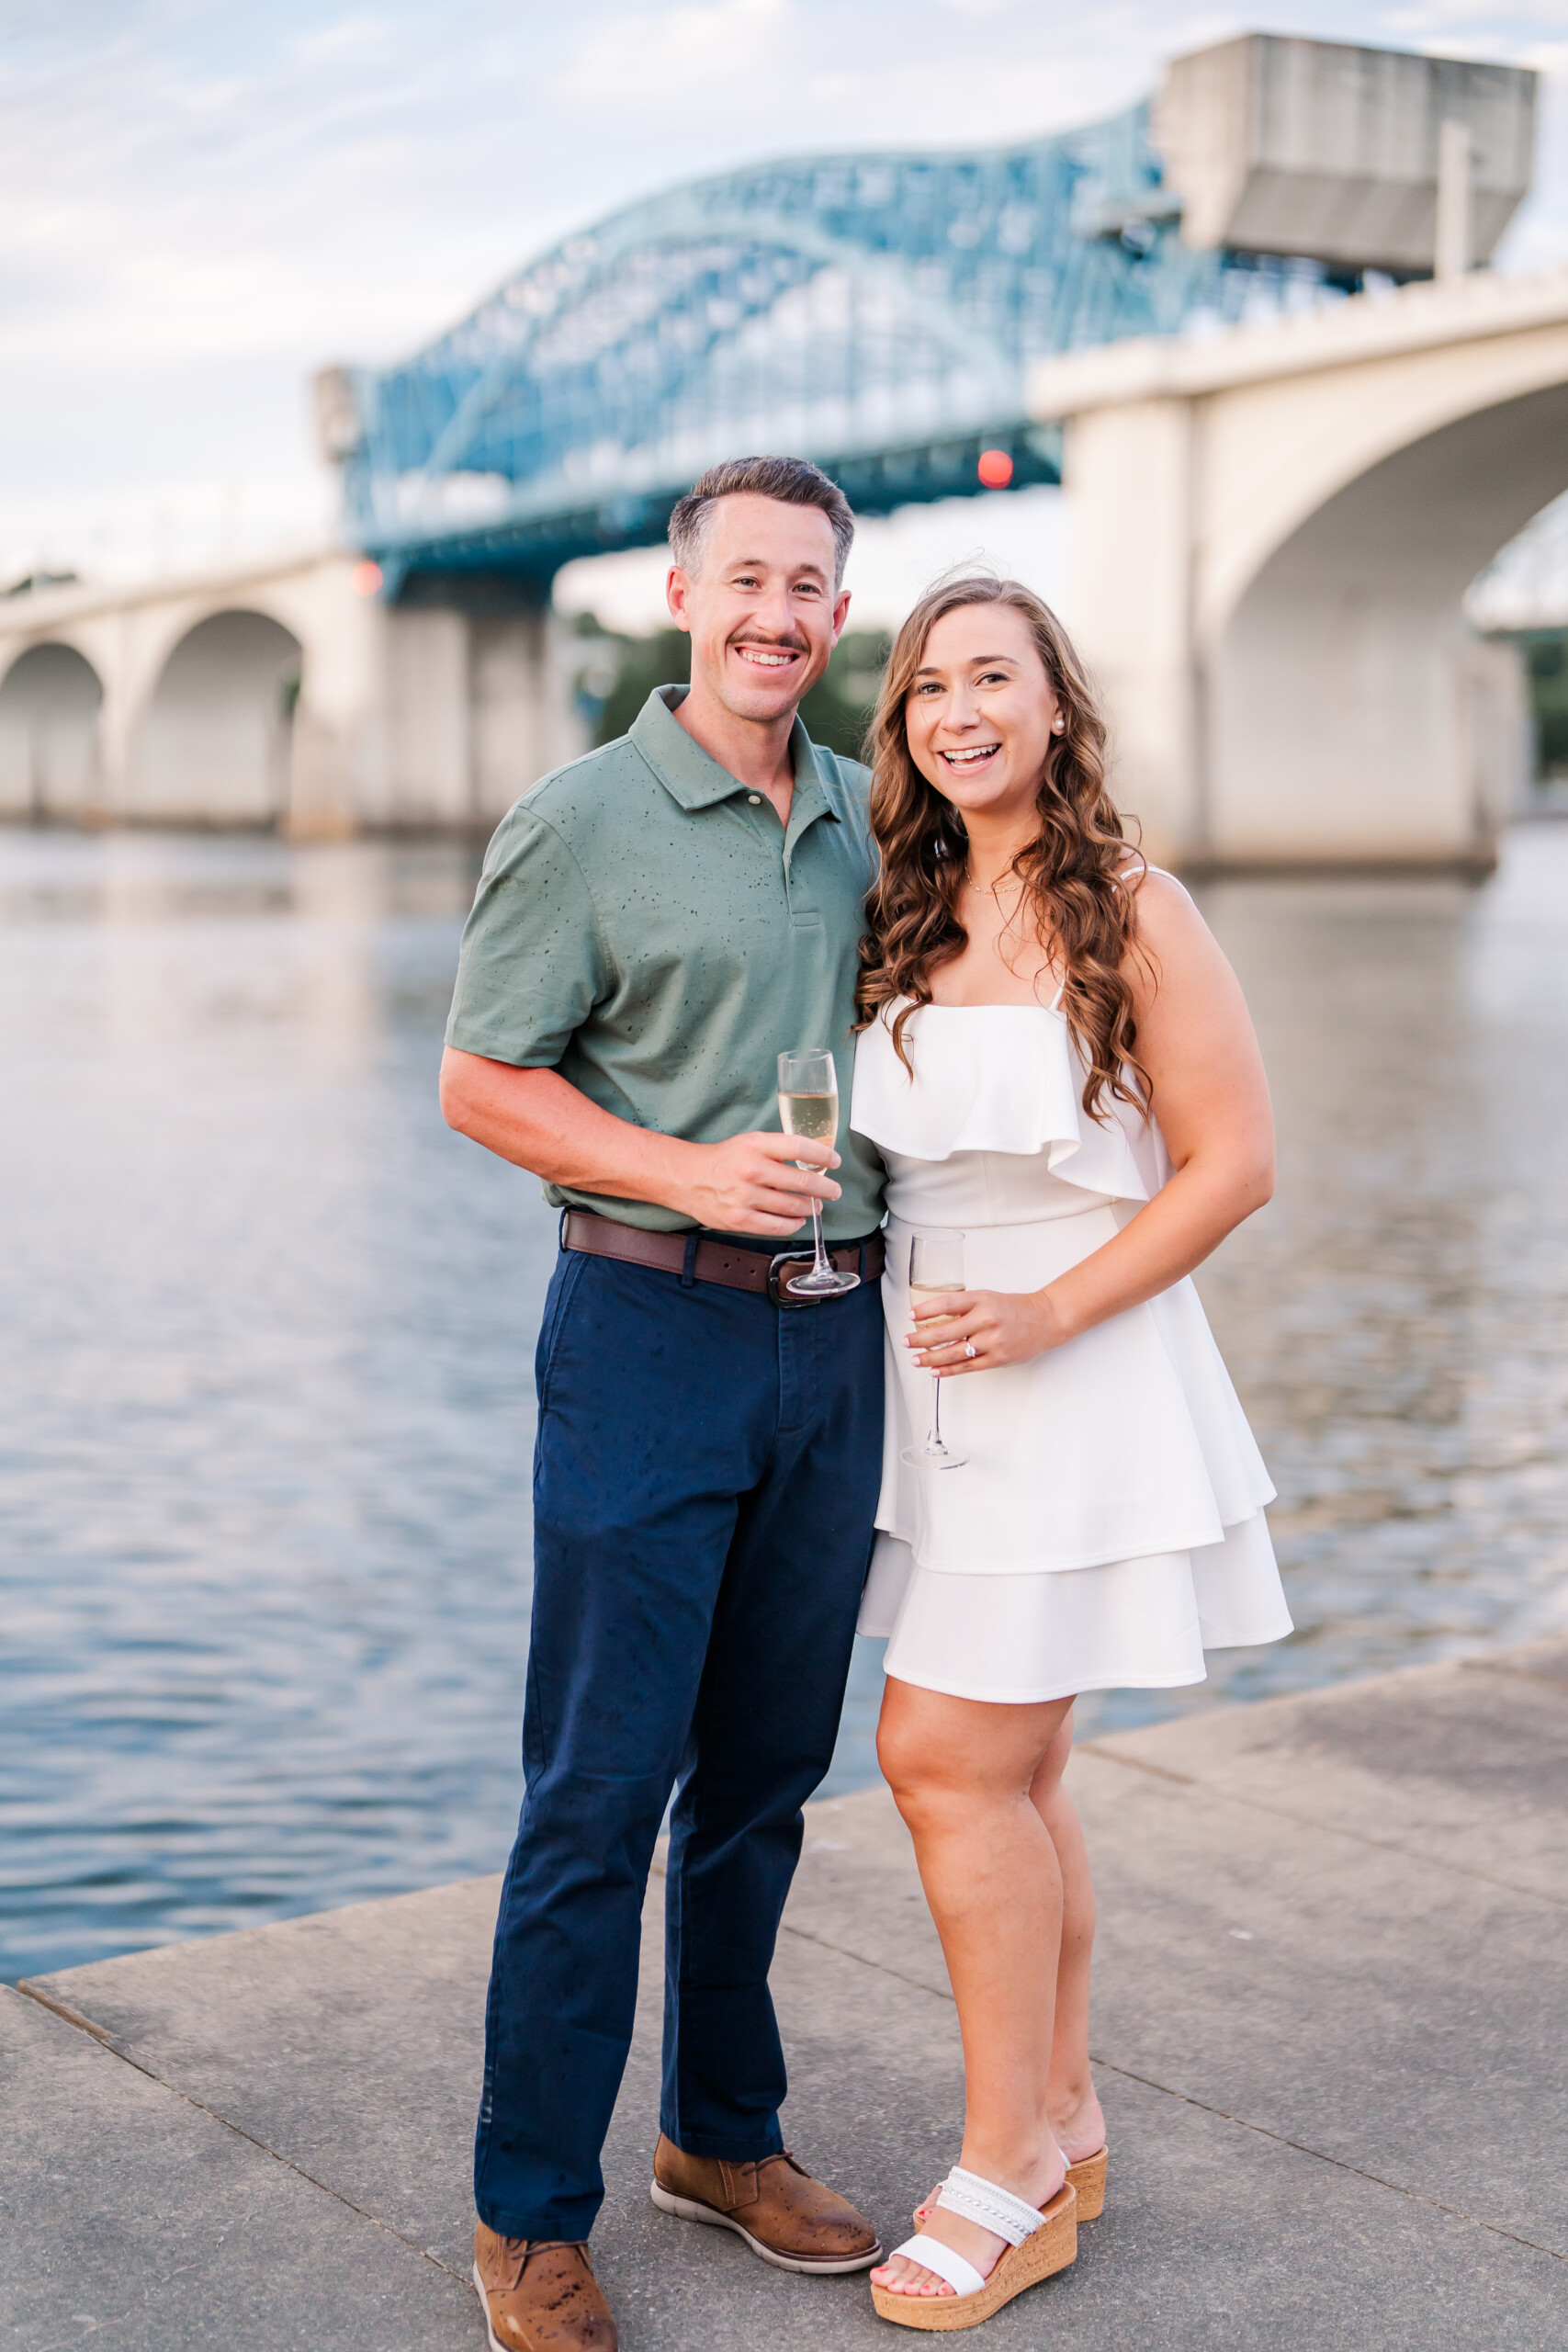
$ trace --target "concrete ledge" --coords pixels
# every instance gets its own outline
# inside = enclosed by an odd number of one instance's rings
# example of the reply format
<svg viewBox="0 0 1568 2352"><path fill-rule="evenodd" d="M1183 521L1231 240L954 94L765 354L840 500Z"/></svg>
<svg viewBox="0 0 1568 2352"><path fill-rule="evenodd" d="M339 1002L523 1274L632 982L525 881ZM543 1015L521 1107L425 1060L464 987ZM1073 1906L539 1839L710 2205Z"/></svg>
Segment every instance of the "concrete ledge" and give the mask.
<svg viewBox="0 0 1568 2352"><path fill-rule="evenodd" d="M1563 2143L1568 1933L1568 1639L1089 1743L1072 1767L1101 1890L1095 2047L1113 2146L1111 2201L1071 2270L987 2324L998 2352L1070 2341L1076 2352L1156 2347L1560 2347L1568 2335L1568 2162ZM6 2239L0 2346L51 2352L103 2327L124 2347L482 2346L468 2269L468 2151L495 1880L484 1880L61 1973L0 1998L6 2120L0 2165ZM791 2145L863 2203L887 2238L957 2151L963 2089L953 2009L903 1828L881 1791L814 1806L773 1979L792 2063ZM859 2280L802 2280L765 2268L731 2238L665 2220L646 2197L657 2112L659 1888L650 1899L638 2034L606 2157L607 2206L593 2245L629 2352L827 2352L891 2341Z"/></svg>

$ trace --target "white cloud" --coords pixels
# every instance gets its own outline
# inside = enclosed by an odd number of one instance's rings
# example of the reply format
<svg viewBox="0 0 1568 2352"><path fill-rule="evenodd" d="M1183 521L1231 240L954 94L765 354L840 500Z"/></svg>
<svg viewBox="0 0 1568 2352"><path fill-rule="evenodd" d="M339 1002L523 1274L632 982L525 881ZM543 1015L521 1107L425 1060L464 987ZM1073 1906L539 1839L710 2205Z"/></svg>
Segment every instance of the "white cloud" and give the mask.
<svg viewBox="0 0 1568 2352"><path fill-rule="evenodd" d="M558 103L595 113L629 103L639 109L665 104L689 108L694 94L708 85L735 85L764 70L770 75L796 65L804 29L799 12L786 0L707 0L705 5L684 4L658 9L620 10L590 30L571 58L551 79L551 94Z"/></svg>

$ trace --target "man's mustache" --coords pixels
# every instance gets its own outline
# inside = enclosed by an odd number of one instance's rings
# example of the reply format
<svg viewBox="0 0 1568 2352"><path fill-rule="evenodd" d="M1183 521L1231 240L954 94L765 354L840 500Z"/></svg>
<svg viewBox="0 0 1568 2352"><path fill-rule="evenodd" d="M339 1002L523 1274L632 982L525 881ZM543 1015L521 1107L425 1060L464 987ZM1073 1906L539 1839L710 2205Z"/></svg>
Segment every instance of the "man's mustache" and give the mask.
<svg viewBox="0 0 1568 2352"><path fill-rule="evenodd" d="M732 647L739 648L745 645L752 645L761 650L775 651L792 651L809 654L809 645L802 639L773 639L746 636L729 639Z"/></svg>

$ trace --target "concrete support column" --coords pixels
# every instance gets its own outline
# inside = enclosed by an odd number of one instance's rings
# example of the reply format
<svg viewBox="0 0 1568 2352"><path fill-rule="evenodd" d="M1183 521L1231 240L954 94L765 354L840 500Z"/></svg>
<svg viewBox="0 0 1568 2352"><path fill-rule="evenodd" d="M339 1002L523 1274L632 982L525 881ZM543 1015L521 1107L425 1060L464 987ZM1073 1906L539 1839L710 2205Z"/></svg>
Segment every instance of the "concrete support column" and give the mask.
<svg viewBox="0 0 1568 2352"><path fill-rule="evenodd" d="M375 602L359 607L369 631L344 707L364 698L346 752L341 734L318 751L301 743L299 758L318 758L324 771L351 777L342 804L374 827L490 827L538 777L586 749L586 734L570 704L569 647L554 616L542 603L522 603L512 584L457 581L450 584L451 602L437 601L446 582L428 582L419 603L389 607Z"/></svg>
<svg viewBox="0 0 1568 2352"><path fill-rule="evenodd" d="M569 662L570 644L558 617L543 606L530 610L473 616L469 637L470 743L474 815L482 822L493 822L541 775L580 755L587 747L586 732L571 704Z"/></svg>
<svg viewBox="0 0 1568 2352"><path fill-rule="evenodd" d="M1498 831L1525 807L1535 757L1534 726L1523 654L1517 643L1481 638L1465 629L1456 650L1454 670L1464 795L1471 813L1473 853L1478 865L1488 866L1494 861Z"/></svg>
<svg viewBox="0 0 1568 2352"><path fill-rule="evenodd" d="M379 821L403 825L463 826L473 820L468 615L446 607L423 606L408 609L394 607L386 613L383 660L386 741L385 788L388 797Z"/></svg>
<svg viewBox="0 0 1568 2352"><path fill-rule="evenodd" d="M321 584L321 622L306 639L299 695L293 719L288 807L284 828L294 838L341 838L353 832L371 806L385 802L389 732L384 718L387 616L378 603L354 594L349 561L333 565Z"/></svg>
<svg viewBox="0 0 1568 2352"><path fill-rule="evenodd" d="M96 770L96 803L94 813L104 822L112 822L122 815L127 805L130 744L139 710L122 673L111 669L105 678L105 691L98 719Z"/></svg>
<svg viewBox="0 0 1568 2352"><path fill-rule="evenodd" d="M1066 420L1064 484L1069 499L1070 600L1065 616L1100 689L1111 728L1111 787L1121 806L1141 820L1145 848L1156 861L1179 863L1202 853L1205 831L1197 686L1192 644L1194 512L1199 423L1190 401L1163 397L1090 410Z"/></svg>
<svg viewBox="0 0 1568 2352"><path fill-rule="evenodd" d="M133 762L137 737L156 678L156 662L148 652L149 629L145 609L130 605L99 616L97 657L105 694L97 722L97 817L110 824L123 820L131 807Z"/></svg>

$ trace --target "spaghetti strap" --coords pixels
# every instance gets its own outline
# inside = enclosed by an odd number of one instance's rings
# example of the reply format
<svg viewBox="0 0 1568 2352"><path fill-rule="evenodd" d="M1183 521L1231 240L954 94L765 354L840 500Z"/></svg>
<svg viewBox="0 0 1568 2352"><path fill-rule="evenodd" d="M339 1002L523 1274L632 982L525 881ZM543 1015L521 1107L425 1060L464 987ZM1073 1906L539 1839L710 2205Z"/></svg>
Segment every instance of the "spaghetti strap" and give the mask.
<svg viewBox="0 0 1568 2352"><path fill-rule="evenodd" d="M1137 854L1141 861L1137 870L1141 876L1157 875L1175 883L1177 887L1186 892L1186 887L1181 881L1179 876L1169 870L1155 864L1144 857L1141 852ZM1124 873L1132 872L1130 865L1121 869Z"/></svg>
<svg viewBox="0 0 1568 2352"><path fill-rule="evenodd" d="M1066 983L1065 978L1057 989L1048 1009L1054 1012L1060 1010L1065 993Z"/></svg>

